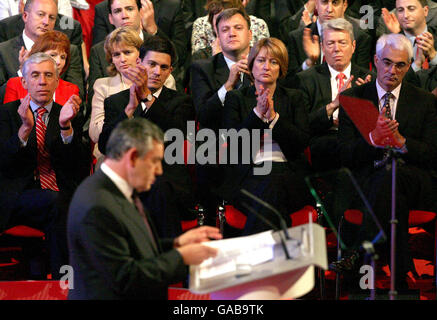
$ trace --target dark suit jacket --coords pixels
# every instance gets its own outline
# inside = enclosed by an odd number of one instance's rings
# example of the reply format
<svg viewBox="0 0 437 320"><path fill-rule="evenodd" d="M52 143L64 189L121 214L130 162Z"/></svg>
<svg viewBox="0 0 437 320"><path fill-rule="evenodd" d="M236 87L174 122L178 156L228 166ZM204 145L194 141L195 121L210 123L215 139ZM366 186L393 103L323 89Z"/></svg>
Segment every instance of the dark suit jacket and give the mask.
<svg viewBox="0 0 437 320"><path fill-rule="evenodd" d="M3 105L0 109L0 195L0 205L2 213L0 217L0 230L10 214L8 207L20 193L34 182L34 172L37 167L37 147L35 125L32 131L26 146L22 148L18 135L18 130L22 123L17 111L20 104L19 100ZM73 140L70 144L64 144L61 137L58 118L61 108L59 104L53 103L46 132L45 141L50 156L51 164L55 171L58 186L61 192L71 196L83 178L89 174L90 166L90 147L82 142L81 120L77 118L72 121L74 133Z"/></svg>
<svg viewBox="0 0 437 320"><path fill-rule="evenodd" d="M177 66L182 66L187 56L187 47L188 39L186 38L184 22L180 0L160 0L156 1L152 1L154 5L155 21L158 27L158 35L165 37L172 41L175 47L178 58ZM107 0L104 0L95 6L95 13L93 33L93 45L105 40L106 36L116 28L110 23L108 18L109 12L107 5Z"/></svg>
<svg viewBox="0 0 437 320"><path fill-rule="evenodd" d="M222 53L218 53L210 58L193 62L191 69L191 83L190 85L192 92L194 106L196 110L196 117L201 128L209 128L217 131L220 127L222 119L223 107L217 92L223 84L227 81L229 74L229 69ZM250 82L247 76L244 76L244 86L250 85Z"/></svg>
<svg viewBox="0 0 437 320"><path fill-rule="evenodd" d="M159 126L164 132L173 128L181 130L185 134L187 131L187 121L194 120L194 112L191 99L188 95L163 87L162 91L159 97L153 104L148 111L144 114L140 105L136 109L133 117L144 117ZM105 155L106 149L106 144L112 131L119 122L127 118L124 109L129 101L129 88L105 99L104 104L105 114L105 118L101 134L100 134L98 143L100 151ZM167 178L172 185L185 200L180 200L186 203L190 201L192 190L191 181L185 164L176 164L168 165L164 160L163 165L163 177Z"/></svg>
<svg viewBox="0 0 437 320"><path fill-rule="evenodd" d="M303 28L301 27L290 32L287 47L289 55L289 60L288 77L291 78L298 72L302 71L302 63L307 59L303 46ZM372 46L372 42L371 37L360 29L359 25L352 23L354 30L354 37L356 41L356 48L352 58L352 63L364 68L369 68L369 63L371 62L372 52L371 54ZM316 22L306 26L311 29L313 35L319 35Z"/></svg>
<svg viewBox="0 0 437 320"><path fill-rule="evenodd" d="M20 49L24 44L22 35L19 35L0 44L0 84L6 83L9 78L18 76L17 72L20 66L18 58ZM85 96L84 81L82 76L83 68L79 48L74 45L70 45L70 52L71 58L69 67L61 77L64 81L70 82L78 86L81 97L83 101Z"/></svg>
<svg viewBox="0 0 437 320"><path fill-rule="evenodd" d="M303 99L301 92L296 90L277 86L273 98L275 106L275 110L279 113L279 118L272 130L272 139L278 143L283 153L287 159L289 167L294 171L300 170L302 165L305 161L303 157L303 151L308 146L309 138L308 116L306 110L307 107L302 103ZM226 97L223 114L223 128L240 130L247 129L250 131L254 129L268 129L269 126L258 117L253 110L257 103L255 92L255 87L251 86L240 90L233 90L229 92ZM225 182L221 191L225 198L230 198L237 193L235 192L252 167L252 163L248 164L240 162L238 165L227 165ZM241 150L241 142L238 149Z"/></svg>
<svg viewBox="0 0 437 320"><path fill-rule="evenodd" d="M436 109L437 105L436 98L431 94L404 81L402 85L396 112L396 119L399 123L399 131L406 139L406 145L408 152L400 157L405 161L406 165L410 165L427 171L436 162L437 148L437 122ZM340 121L338 134L339 144L343 165L356 172L359 178L363 178L371 175L376 170L372 161L382 159L383 150L375 148L367 143L362 137L343 109L341 108L339 114ZM373 102L376 108L378 108L378 99L375 81L347 90L344 94L369 100Z"/></svg>
<svg viewBox="0 0 437 320"><path fill-rule="evenodd" d="M19 35L21 35L24 28L24 22L22 19L22 14L19 14L0 20L0 43L13 38ZM79 47L80 47L83 41L82 34L82 29L80 23L76 20L73 19L73 28L65 28L69 25L64 21L65 16L58 14L55 24L54 29L62 32L66 34L70 40L71 43Z"/></svg>
<svg viewBox="0 0 437 320"><path fill-rule="evenodd" d="M181 256L176 249L172 249L172 240L155 240L158 244L158 248L151 244L153 235L149 234L143 220L133 204L129 202L116 186L100 169L99 170L81 184L75 193L69 209L68 224L68 240L70 252L70 264L74 270L74 289L69 291L68 299L152 299L167 300L168 285L186 279L188 273ZM148 218L149 223L154 231L152 220Z"/></svg>
<svg viewBox="0 0 437 320"><path fill-rule="evenodd" d="M194 119L194 112L190 96L178 92L174 90L163 87L159 97L144 115L140 104L137 108L134 114L134 118L141 116L151 121L160 127L164 132L169 129L176 128L180 130L185 134L187 131L187 121ZM124 110L129 101L129 88L111 96L104 100L105 119L102 131L99 137L99 149L104 155L106 150L106 144L110 134L117 124L127 118Z"/></svg>

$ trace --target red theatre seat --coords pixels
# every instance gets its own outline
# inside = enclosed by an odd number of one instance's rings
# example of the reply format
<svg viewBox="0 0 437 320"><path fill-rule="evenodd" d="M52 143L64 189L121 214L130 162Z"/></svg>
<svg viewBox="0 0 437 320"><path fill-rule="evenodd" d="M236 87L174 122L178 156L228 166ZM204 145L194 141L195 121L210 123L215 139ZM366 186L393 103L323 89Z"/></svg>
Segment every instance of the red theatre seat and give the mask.
<svg viewBox="0 0 437 320"><path fill-rule="evenodd" d="M317 222L318 217L317 212L312 206L307 205L298 211L291 213L290 215L292 222L292 227L308 223L309 221L309 214L311 214L312 220L313 222ZM225 213L226 222L232 227L240 230L244 228L247 218L244 214L231 205L225 205L226 210Z"/></svg>

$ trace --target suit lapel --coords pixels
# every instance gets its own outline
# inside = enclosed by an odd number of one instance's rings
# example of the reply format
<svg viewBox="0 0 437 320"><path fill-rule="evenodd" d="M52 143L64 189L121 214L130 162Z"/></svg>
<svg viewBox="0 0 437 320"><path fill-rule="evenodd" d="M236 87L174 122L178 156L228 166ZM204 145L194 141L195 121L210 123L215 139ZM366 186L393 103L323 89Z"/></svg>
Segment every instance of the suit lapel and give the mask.
<svg viewBox="0 0 437 320"><path fill-rule="evenodd" d="M109 177L100 170L99 170L94 174L99 175L99 179L102 179L106 188L114 195L114 198L118 203L120 207L120 210L115 210L124 216L128 219L133 221L136 226L141 229L141 233L150 240L154 239L158 246L158 248L151 244L150 248L153 248L155 255L159 254L160 247L159 246L159 241L156 241L155 235L151 235L149 234L142 218L136 208L134 204L129 202ZM155 233L155 230L150 220L151 220L146 211L146 216L151 227L153 232Z"/></svg>
<svg viewBox="0 0 437 320"><path fill-rule="evenodd" d="M409 99L414 100L414 96L409 93L409 88L406 82L405 81L402 85L399 96L399 99L397 103L396 110L395 118L397 122L398 122L400 127L399 130L401 130L407 125L408 119L409 110L408 109L415 105L415 101L409 101L411 100Z"/></svg>
<svg viewBox="0 0 437 320"><path fill-rule="evenodd" d="M229 69L222 53L219 53L217 57L217 66L215 70L215 75L216 87L219 88L227 81L229 74Z"/></svg>
<svg viewBox="0 0 437 320"><path fill-rule="evenodd" d="M321 77L318 78L323 82L319 83L318 84L319 89L321 92L321 97L329 97L329 99L332 99L332 94L331 79L330 81L331 76L327 63L323 63L317 70L318 70L321 76ZM326 78L327 82L325 84L325 80Z"/></svg>

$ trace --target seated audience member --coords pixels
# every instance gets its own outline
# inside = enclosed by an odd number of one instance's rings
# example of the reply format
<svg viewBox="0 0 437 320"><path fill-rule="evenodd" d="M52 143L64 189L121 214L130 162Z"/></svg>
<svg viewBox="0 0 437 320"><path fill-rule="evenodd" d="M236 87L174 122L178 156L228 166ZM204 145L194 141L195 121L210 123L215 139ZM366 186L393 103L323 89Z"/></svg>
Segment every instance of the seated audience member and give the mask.
<svg viewBox="0 0 437 320"><path fill-rule="evenodd" d="M339 94L350 85L355 86L357 79L359 84L372 79L369 70L360 67L351 61L356 45L352 24L343 18L326 20L322 27L321 42L321 49L325 58L325 62L297 74L298 81L298 87L304 94L304 105L309 105L309 125L311 129L312 137L310 141L310 146L312 166L315 171L336 170L340 165L337 142Z"/></svg>
<svg viewBox="0 0 437 320"><path fill-rule="evenodd" d="M386 10L383 11L382 17L389 31L393 33L402 33L409 39L413 47L413 62L411 65L412 69L416 72L421 69L427 69L431 66L437 65L437 57L436 52L437 44L434 40L437 34L437 28L427 24L426 18L429 12L429 8L426 0L396 0L396 15L390 13Z"/></svg>
<svg viewBox="0 0 437 320"><path fill-rule="evenodd" d="M73 18L71 18L62 14L58 12L55 22L54 29L65 33L68 37L71 43L72 44L80 48L83 44L82 30L79 22ZM0 43L6 41L15 37L22 34L24 28L23 13L19 13L11 16L0 20Z"/></svg>
<svg viewBox="0 0 437 320"><path fill-rule="evenodd" d="M54 27L57 15L57 8L56 3L52 0L30 0L26 2L23 14L24 28L20 34L4 42L0 43L0 84L6 83L9 78L19 76L20 62L20 57L25 56L26 52L30 52L34 43L38 37L48 31L54 30ZM83 71L79 48L71 44L70 49L71 56L69 68L62 75L63 80L73 83L78 86L81 98L85 96L84 86ZM10 29L12 26L8 26Z"/></svg>
<svg viewBox="0 0 437 320"><path fill-rule="evenodd" d="M4 19L11 16L21 14L23 13L24 5L26 1L22 0L14 1L16 0L0 0L0 20ZM58 0L58 14L64 15L69 17L73 17L72 7L69 0Z"/></svg>
<svg viewBox="0 0 437 320"><path fill-rule="evenodd" d="M339 18L345 18L344 14L347 8L348 4L347 0L315 0L315 8L317 11L317 21L310 24L305 27L301 27L290 32L287 44L289 55L289 82L287 85L292 85L295 73L305 70L313 66L323 62L323 53L320 48L320 39L322 24L328 20ZM371 61L372 39L367 33L361 30L359 24L353 23L354 37L356 41L356 47L352 58L352 62L363 68L368 68Z"/></svg>
<svg viewBox="0 0 437 320"><path fill-rule="evenodd" d="M224 9L233 8L244 10L244 7L241 0L208 0L205 7L208 12L208 15L198 18L194 21L191 40L191 47L194 60L207 58L220 52L221 50L215 26L217 17ZM267 37L269 37L269 31L267 25L263 20L253 16L249 16L250 20L250 29L252 33L251 45L260 39Z"/></svg>
<svg viewBox="0 0 437 320"><path fill-rule="evenodd" d="M3 229L18 225L25 225L44 230L49 246L52 278L59 279L60 266L68 264L68 257L66 237L66 215L70 199L75 189L90 170L90 156L89 147L82 142L82 133L80 120L77 116L80 108L80 98L76 95L71 96L66 103L62 106L53 101L53 95L58 84L59 76L56 61L49 55L39 52L27 58L22 67L23 75L22 82L24 87L29 93L25 98L5 104L0 109L0 206L2 210L0 217L0 228Z"/></svg>
<svg viewBox="0 0 437 320"><path fill-rule="evenodd" d="M304 180L307 162L303 154L310 137L306 107L303 103L303 97L300 91L283 87L276 81L287 74L288 55L285 45L277 38L266 38L258 41L251 49L248 59L248 67L254 80L254 86L228 92L224 106L223 127L227 129L236 129L238 133L243 134L248 130L250 142L243 138L238 141L227 141L232 151L232 144L238 143L239 158L238 165L227 164L225 178L221 191L225 199L247 215L247 221L243 231L243 235L251 234L273 228L246 209L242 203L246 202L251 207L274 225L279 226L279 219L269 210L239 192L241 188L245 189L275 207L281 214L290 227L290 214L313 202ZM250 159L249 164L244 159ZM231 158L236 154L230 154Z"/></svg>
<svg viewBox="0 0 437 320"><path fill-rule="evenodd" d="M107 71L108 63L104 49L105 37L116 28L123 27L132 27L143 41L154 34L164 37L168 37L162 29L156 26L155 20L149 22L151 11L153 19L153 5L147 0L149 8L142 8L140 2L136 0L114 0L108 1L104 0L100 5L104 3L111 8L106 8L106 19L112 28L108 33L105 33L103 39L93 45L90 51L90 74L88 80L88 103L92 103L94 83L97 79L110 76ZM181 51L176 53L181 55L181 59L186 54ZM182 36L177 39L177 41L183 40L184 34L182 31ZM170 40L175 44L174 40ZM157 13L157 18L159 17ZM172 31L176 32L177 30Z"/></svg>
<svg viewBox="0 0 437 320"><path fill-rule="evenodd" d="M384 229L386 235L390 235L392 196L392 171L387 168L392 162L385 146L391 147L397 152L396 181L396 247L395 290L408 289L406 274L413 267L408 248L408 218L410 209L429 210L434 204L430 171L436 162L437 152L437 131L436 98L431 94L410 84L403 79L412 62L413 52L411 42L403 34L388 34L380 37L376 44L375 64L377 71L376 80L348 90L342 94L372 101L379 113L374 129L368 135L370 143L364 139L357 127L342 108L340 108L338 137L342 165L350 169ZM354 243L362 243L364 235L369 233L368 229L353 233L353 238L343 238L349 248ZM390 256L390 243L388 240L386 249L382 252ZM335 267L341 266L343 262L336 263Z"/></svg>
<svg viewBox="0 0 437 320"><path fill-rule="evenodd" d="M92 100L91 118L89 128L89 135L92 141L96 144L94 150L94 155L98 160L101 156L97 144L101 133L105 117L104 104L104 100L108 97L119 92L130 88L132 83L125 74L130 67L135 67L139 60L140 48L143 42L136 31L129 27L120 27L111 32L106 39L104 48L108 65L108 73L111 77L99 78L94 84L94 93ZM168 88L176 90L175 80L170 73L164 84Z"/></svg>
<svg viewBox="0 0 437 320"><path fill-rule="evenodd" d="M119 20L124 16L124 20L130 20L130 22L135 24L134 20L139 16L141 26L142 30L145 35L156 35L167 38L172 42L175 47L177 55L177 61L175 61L175 69L173 73L178 84L182 81L185 72L184 68L184 63L187 58L188 39L186 36L182 11L181 0L162 0L158 1L144 0L134 0L137 6L132 6L132 1L127 1L119 2L114 6L114 1L104 0L95 6L95 11L93 33L93 46L105 40L106 36L117 27L124 26ZM126 7L133 7L133 11L126 12ZM117 14L114 16L114 8L117 7ZM109 16L113 17L111 23ZM101 52L103 59L105 57ZM121 8L125 8L124 12Z"/></svg>
<svg viewBox="0 0 437 320"><path fill-rule="evenodd" d="M218 130L221 126L223 106L227 92L237 88L248 86L252 83L250 74L247 68L247 57L249 53L252 34L250 27L250 18L244 10L233 8L229 8L221 12L217 17L217 34L221 48L221 52L207 59L194 61L191 68L191 83L192 95L196 112L196 119L200 129L206 128L214 130L218 137ZM216 208L221 199L217 199L212 190L218 185L223 178L222 169L214 164L200 164L196 163L196 178L199 200L211 217L215 216ZM237 41L228 41L232 39Z"/></svg>
<svg viewBox="0 0 437 320"><path fill-rule="evenodd" d="M47 31L47 32L38 37L29 53L24 58L38 52L43 52L49 55L55 59L60 75L62 75L68 68L70 61L70 42L67 36L63 33L59 31ZM29 92L22 86L22 77L15 77L9 79L6 86L6 90L4 99L4 103L6 103L24 98ZM65 81L60 78L59 83L54 94L54 101L60 105L64 105L72 95L79 95L79 89L75 84Z"/></svg>
<svg viewBox="0 0 437 320"><path fill-rule="evenodd" d="M140 51L140 59L141 63L127 69L124 74L133 84L130 88L110 96L104 100L104 107L105 117L98 144L99 149L104 155L107 140L114 127L123 119L135 117L143 117L158 125L165 132L170 129L178 129L186 138L187 126L187 121L194 120L194 109L190 96L168 88L163 85L172 71L172 63L176 55L173 46L168 39L157 36L152 36L145 41ZM158 228L159 236L178 236L181 232L181 221L188 210L194 208L194 198L190 176L184 163L164 164L164 174L158 178L150 191L140 196L149 210Z"/></svg>
<svg viewBox="0 0 437 320"><path fill-rule="evenodd" d="M200 243L212 239L221 239L219 229L205 226L193 229L175 238L162 239L156 232L148 211L139 202L137 193L147 192L163 172L162 163L164 156L164 134L157 126L142 118L122 121L112 132L107 145L107 156L100 169L82 183L75 193L69 210L68 221L68 240L71 265L74 272L74 287L68 292L68 299L96 299L117 300L121 299L168 300L168 286L174 283L187 280L188 274L187 265L196 265L217 254L217 250Z"/></svg>

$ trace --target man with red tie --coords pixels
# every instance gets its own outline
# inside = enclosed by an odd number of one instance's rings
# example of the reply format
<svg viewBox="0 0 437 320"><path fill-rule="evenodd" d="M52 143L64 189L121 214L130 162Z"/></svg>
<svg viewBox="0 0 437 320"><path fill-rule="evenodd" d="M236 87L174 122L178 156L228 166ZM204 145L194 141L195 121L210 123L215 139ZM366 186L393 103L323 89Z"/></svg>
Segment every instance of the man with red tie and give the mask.
<svg viewBox="0 0 437 320"><path fill-rule="evenodd" d="M29 93L25 98L5 104L0 111L0 206L1 210L0 221L0 230L18 225L25 225L45 231L51 259L51 271L54 278L59 277L59 268L68 262L68 255L66 245L66 214L70 198L77 185L89 173L90 163L90 149L82 142L81 131L81 120L77 116L80 106L80 98L74 95L62 106L53 101L53 95L58 85L59 75L55 60L47 54L37 53L27 59L22 68L23 76L22 85Z"/></svg>
<svg viewBox="0 0 437 320"><path fill-rule="evenodd" d="M333 170L339 167L339 157L337 149L337 137L339 101L338 96L341 91L347 88L371 79L371 74L369 70L360 67L351 61L356 47L352 24L343 18L339 18L326 21L323 25L323 32L321 36L321 49L325 58L325 62L297 74L297 80L298 87L304 94L306 105L310 106L309 113L310 126L312 133L310 144L311 156L313 167L316 171L327 170Z"/></svg>

